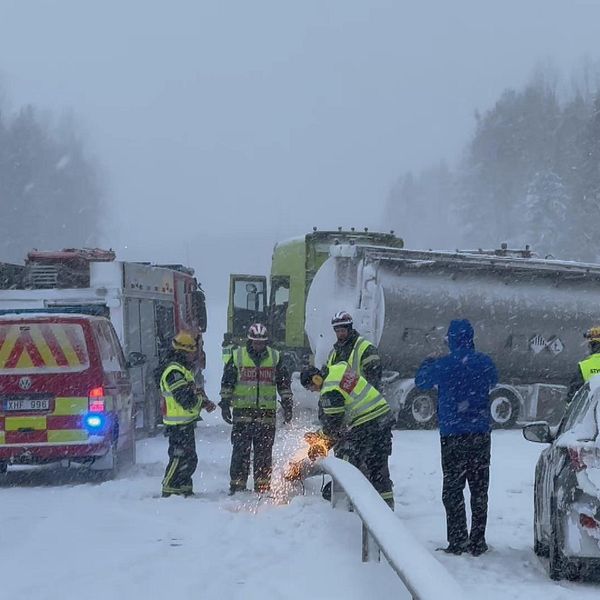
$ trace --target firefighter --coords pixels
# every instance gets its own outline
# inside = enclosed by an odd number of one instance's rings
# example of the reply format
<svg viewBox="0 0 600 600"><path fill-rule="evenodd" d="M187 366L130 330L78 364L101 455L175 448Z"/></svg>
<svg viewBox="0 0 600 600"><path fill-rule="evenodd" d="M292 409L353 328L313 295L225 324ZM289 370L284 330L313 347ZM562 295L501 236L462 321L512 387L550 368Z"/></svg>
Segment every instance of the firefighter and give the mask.
<svg viewBox="0 0 600 600"><path fill-rule="evenodd" d="M301 383L307 390L320 392L319 405L319 418L322 424L322 431L317 433L325 440L327 447L333 447L336 456L349 462L360 469L392 510L394 509L393 484L390 477L388 461L392 451L392 421L390 407L383 395L362 376L355 372L347 362L340 362L331 366L324 377L322 372L314 366L301 372ZM309 450L309 458L315 458L315 454ZM308 434L308 439L315 434Z"/></svg>
<svg viewBox="0 0 600 600"><path fill-rule="evenodd" d="M196 469L198 460L196 452L194 431L196 422L200 419L200 412L203 407L210 413L217 407L206 396L202 388L197 386L194 374L194 368L199 355L197 340L190 332L180 331L173 339L171 344L172 348L167 358L167 363L160 376L160 387L163 399L162 408L165 433L169 439L169 459L162 485L162 497L174 495L192 496L193 492L192 476Z"/></svg>
<svg viewBox="0 0 600 600"><path fill-rule="evenodd" d="M230 332L226 332L223 336L222 347L222 359L224 364L227 364L231 358L233 354L235 347L233 336Z"/></svg>
<svg viewBox="0 0 600 600"><path fill-rule="evenodd" d="M600 326L595 326L584 332L584 338L588 340L589 351L590 355L578 363L578 368L570 383L567 395L567 404L569 404L577 392L589 379L595 375L600 374Z"/></svg>
<svg viewBox="0 0 600 600"><path fill-rule="evenodd" d="M382 371L381 361L376 347L370 342L364 338L354 329L352 316L346 310L335 313L331 321L337 340L327 359L327 368L338 362L347 362L351 368L365 378L375 388L380 389L381 385Z"/></svg>
<svg viewBox="0 0 600 600"><path fill-rule="evenodd" d="M259 322L249 326L246 346L235 348L231 357L225 365L221 385L221 400L219 404L225 422L233 424L231 438L233 448L230 467L230 495L245 490L249 473L252 448L254 452L253 458L254 490L260 493L269 492L272 468L272 451L275 435L276 423L277 393L279 393L285 424L292 420L293 401L290 386L290 375L287 369L282 363L280 353L268 346L268 336L266 327Z"/></svg>

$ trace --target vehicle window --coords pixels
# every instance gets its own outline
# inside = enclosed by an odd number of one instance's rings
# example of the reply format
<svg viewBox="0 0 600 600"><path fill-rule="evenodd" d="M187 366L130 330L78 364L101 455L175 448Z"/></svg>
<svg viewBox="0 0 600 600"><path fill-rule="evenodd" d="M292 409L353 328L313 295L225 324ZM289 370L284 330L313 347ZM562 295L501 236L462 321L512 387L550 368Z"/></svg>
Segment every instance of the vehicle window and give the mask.
<svg viewBox="0 0 600 600"><path fill-rule="evenodd" d="M118 344L116 338L113 338L113 333L108 324L100 321L94 321L93 326L103 367L106 372L114 372L124 370L124 361Z"/></svg>
<svg viewBox="0 0 600 600"><path fill-rule="evenodd" d="M234 290L234 307L258 312L262 312L264 308L265 293L263 281L256 281L236 280Z"/></svg>
<svg viewBox="0 0 600 600"><path fill-rule="evenodd" d="M89 357L83 327L77 323L60 323L40 322L34 323L21 322L17 323L0 323L0 374L30 374L76 372L85 371L89 366Z"/></svg>
<svg viewBox="0 0 600 600"><path fill-rule="evenodd" d="M591 399L589 384L585 384L575 395L566 410L558 431L558 435L559 435L572 428L578 417L581 414L583 405Z"/></svg>

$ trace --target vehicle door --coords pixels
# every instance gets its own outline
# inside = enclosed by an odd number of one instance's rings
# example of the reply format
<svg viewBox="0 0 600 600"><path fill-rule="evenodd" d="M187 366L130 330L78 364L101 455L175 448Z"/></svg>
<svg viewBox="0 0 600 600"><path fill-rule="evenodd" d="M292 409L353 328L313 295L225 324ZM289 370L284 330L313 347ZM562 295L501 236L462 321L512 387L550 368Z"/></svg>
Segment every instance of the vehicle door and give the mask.
<svg viewBox="0 0 600 600"><path fill-rule="evenodd" d="M589 384L585 384L577 393L566 409L563 417L559 425L557 433L552 443L542 451L540 458L542 487L539 509L541 510L541 520L547 533L550 531L550 503L555 490L557 480L565 464L566 455L563 449L557 443L561 436L572 428L588 399L590 395Z"/></svg>
<svg viewBox="0 0 600 600"><path fill-rule="evenodd" d="M245 339L248 327L255 322L267 323L267 286L266 277L254 275L230 275L230 280L227 331L238 341Z"/></svg>
<svg viewBox="0 0 600 600"><path fill-rule="evenodd" d="M94 320L93 325L99 348L105 379L105 395L112 398L112 409L118 420L119 434L118 447L120 448L133 433L133 398L131 381L122 349L112 325L109 320Z"/></svg>

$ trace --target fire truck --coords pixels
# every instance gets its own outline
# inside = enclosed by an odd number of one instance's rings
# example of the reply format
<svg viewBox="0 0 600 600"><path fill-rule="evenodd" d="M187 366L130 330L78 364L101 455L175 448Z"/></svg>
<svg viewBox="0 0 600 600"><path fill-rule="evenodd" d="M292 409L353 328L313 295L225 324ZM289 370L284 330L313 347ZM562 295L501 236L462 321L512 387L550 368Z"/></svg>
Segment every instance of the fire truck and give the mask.
<svg viewBox="0 0 600 600"><path fill-rule="evenodd" d="M126 356L133 352L145 355L144 366L131 370L136 428L138 433L153 434L161 421L160 400L157 377L158 368L169 349L171 339L178 330L184 329L196 334L199 340L198 377L201 382L206 357L202 348L202 336L207 326L205 295L191 268L177 264L157 264L119 261L112 250L90 249L66 249L59 251L29 251L24 265L12 265L5 263L0 266L0 314L21 313L71 313L104 316L111 320Z"/></svg>

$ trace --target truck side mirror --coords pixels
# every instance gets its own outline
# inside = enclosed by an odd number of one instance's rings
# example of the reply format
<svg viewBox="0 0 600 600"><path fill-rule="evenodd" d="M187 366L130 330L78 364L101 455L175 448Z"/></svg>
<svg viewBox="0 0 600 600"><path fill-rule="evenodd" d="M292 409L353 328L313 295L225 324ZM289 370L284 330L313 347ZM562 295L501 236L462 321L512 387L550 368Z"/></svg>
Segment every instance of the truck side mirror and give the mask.
<svg viewBox="0 0 600 600"><path fill-rule="evenodd" d="M133 368L141 366L146 363L147 358L146 355L140 352L129 352L128 358L126 362L126 368Z"/></svg>

